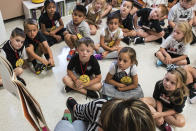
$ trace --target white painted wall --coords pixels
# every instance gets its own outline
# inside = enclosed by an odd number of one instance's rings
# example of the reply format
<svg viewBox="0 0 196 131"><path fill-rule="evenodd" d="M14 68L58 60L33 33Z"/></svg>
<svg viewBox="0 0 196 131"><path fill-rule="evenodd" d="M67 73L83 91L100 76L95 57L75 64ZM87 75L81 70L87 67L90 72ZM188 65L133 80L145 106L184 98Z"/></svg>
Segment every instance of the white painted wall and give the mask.
<svg viewBox="0 0 196 131"><path fill-rule="evenodd" d="M7 33L5 29L4 23L1 12L0 10L0 45L6 41L7 39Z"/></svg>

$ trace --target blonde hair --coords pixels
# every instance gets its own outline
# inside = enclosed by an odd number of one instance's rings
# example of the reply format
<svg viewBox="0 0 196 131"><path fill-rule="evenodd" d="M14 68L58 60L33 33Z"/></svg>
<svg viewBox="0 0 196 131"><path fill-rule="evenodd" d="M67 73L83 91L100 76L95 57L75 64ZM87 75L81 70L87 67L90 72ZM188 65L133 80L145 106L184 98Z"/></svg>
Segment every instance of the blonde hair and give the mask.
<svg viewBox="0 0 196 131"><path fill-rule="evenodd" d="M176 24L176 26L182 33L183 31L184 36L182 41L184 44L188 44L188 43L192 42L193 38L192 32L192 28L189 23L185 21L186 22L180 22Z"/></svg>
<svg viewBox="0 0 196 131"><path fill-rule="evenodd" d="M162 16L164 16L168 15L168 9L166 5L162 4L161 4L157 7L160 8Z"/></svg>
<svg viewBox="0 0 196 131"><path fill-rule="evenodd" d="M187 77L187 73L183 68L179 67L178 68L172 69L167 72L170 73L176 76L176 90L171 94L171 98L170 96L172 102L178 105L182 104L184 100L184 97L188 95L188 88L186 86Z"/></svg>
<svg viewBox="0 0 196 131"><path fill-rule="evenodd" d="M27 25L35 25L37 28L38 30L38 24L36 20L32 18L29 18L25 20L24 23L24 31L27 32L28 28L27 29Z"/></svg>
<svg viewBox="0 0 196 131"><path fill-rule="evenodd" d="M151 112L146 104L140 100L132 99L125 100L121 99L112 99L103 105L101 112L100 119L101 124L104 131L131 131L129 130L138 131L155 131L155 123L153 118L151 114Z"/></svg>
<svg viewBox="0 0 196 131"><path fill-rule="evenodd" d="M92 7L94 10L95 4L97 1L101 1L103 4L102 9L101 7L101 11L103 11L106 5L106 0L93 0L92 3Z"/></svg>

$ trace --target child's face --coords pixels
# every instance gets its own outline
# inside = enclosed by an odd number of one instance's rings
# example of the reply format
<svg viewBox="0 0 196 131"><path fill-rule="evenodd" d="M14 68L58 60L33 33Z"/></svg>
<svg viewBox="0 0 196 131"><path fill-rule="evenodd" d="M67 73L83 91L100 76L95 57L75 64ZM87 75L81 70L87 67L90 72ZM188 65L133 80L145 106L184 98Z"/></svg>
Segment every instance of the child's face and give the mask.
<svg viewBox="0 0 196 131"><path fill-rule="evenodd" d="M36 36L38 32L38 29L36 25L34 25L29 24L27 25L27 29L26 33L29 38L34 39Z"/></svg>
<svg viewBox="0 0 196 131"><path fill-rule="evenodd" d="M120 14L123 16L127 16L130 12L132 8L132 2L126 1L124 1L121 6L120 9Z"/></svg>
<svg viewBox="0 0 196 131"><path fill-rule="evenodd" d="M173 36L176 41L182 41L182 40L184 37L184 33L181 31L176 27L175 27L173 32Z"/></svg>
<svg viewBox="0 0 196 131"><path fill-rule="evenodd" d="M16 50L19 50L23 45L25 38L21 37L22 36L18 36L12 37L11 35L10 39L12 47Z"/></svg>
<svg viewBox="0 0 196 131"><path fill-rule="evenodd" d="M55 15L54 14L56 10L56 5L54 3L50 3L46 8L47 13L51 15Z"/></svg>
<svg viewBox="0 0 196 131"><path fill-rule="evenodd" d="M119 19L115 18L115 19L110 20L108 24L108 27L111 32L115 31L119 26Z"/></svg>
<svg viewBox="0 0 196 131"><path fill-rule="evenodd" d="M120 53L118 57L118 61L117 62L118 66L121 70L125 70L131 66L132 64L132 62L128 53Z"/></svg>
<svg viewBox="0 0 196 131"><path fill-rule="evenodd" d="M81 12L76 10L76 12L75 10L72 14L73 23L76 25L79 25L85 18L84 14Z"/></svg>
<svg viewBox="0 0 196 131"><path fill-rule="evenodd" d="M103 0L97 0L95 3L94 7L96 11L97 11L102 8L104 3Z"/></svg>
<svg viewBox="0 0 196 131"><path fill-rule="evenodd" d="M86 44L81 44L77 49L79 56L80 61L83 63L85 63L89 61L91 56L93 53L93 49L90 45L88 46L84 45Z"/></svg>
<svg viewBox="0 0 196 131"><path fill-rule="evenodd" d="M158 20L162 17L161 10L160 8L154 8L150 13L150 19L157 20Z"/></svg>
<svg viewBox="0 0 196 131"><path fill-rule="evenodd" d="M188 9L194 6L195 2L195 0L193 0L189 2L186 1L188 0L181 0L180 3L180 4L183 8Z"/></svg>
<svg viewBox="0 0 196 131"><path fill-rule="evenodd" d="M168 91L175 91L177 87L177 79L175 75L170 73L169 71L165 76L163 80L163 85L165 90Z"/></svg>

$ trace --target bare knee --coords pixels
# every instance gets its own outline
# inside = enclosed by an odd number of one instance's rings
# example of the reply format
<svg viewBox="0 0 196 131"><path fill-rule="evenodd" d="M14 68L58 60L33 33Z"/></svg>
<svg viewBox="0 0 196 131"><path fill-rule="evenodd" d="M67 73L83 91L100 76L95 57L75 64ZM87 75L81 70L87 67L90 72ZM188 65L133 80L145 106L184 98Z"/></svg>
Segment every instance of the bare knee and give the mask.
<svg viewBox="0 0 196 131"><path fill-rule="evenodd" d="M184 127L186 123L185 120L186 119L179 119L176 124L175 126L180 127Z"/></svg>
<svg viewBox="0 0 196 131"><path fill-rule="evenodd" d="M69 76L64 76L63 79L63 83L66 84L69 82L67 81L71 81L70 80Z"/></svg>
<svg viewBox="0 0 196 131"><path fill-rule="evenodd" d="M95 30L91 30L91 35L95 35L97 31Z"/></svg>

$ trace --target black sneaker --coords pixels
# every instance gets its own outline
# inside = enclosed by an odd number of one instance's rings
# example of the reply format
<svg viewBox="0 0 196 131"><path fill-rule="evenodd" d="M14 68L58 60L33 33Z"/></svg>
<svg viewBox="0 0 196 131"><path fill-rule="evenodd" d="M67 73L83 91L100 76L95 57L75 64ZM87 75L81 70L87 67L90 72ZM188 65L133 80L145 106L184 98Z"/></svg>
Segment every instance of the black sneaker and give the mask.
<svg viewBox="0 0 196 131"><path fill-rule="evenodd" d="M121 40L126 44L129 45L131 42L129 37L125 37Z"/></svg>
<svg viewBox="0 0 196 131"><path fill-rule="evenodd" d="M36 64L34 68L35 70L35 72L38 76L42 71L43 70L47 67L43 64Z"/></svg>
<svg viewBox="0 0 196 131"><path fill-rule="evenodd" d="M87 90L87 97L94 98L92 99L96 99L100 98L100 93L97 91Z"/></svg>
<svg viewBox="0 0 196 131"><path fill-rule="evenodd" d="M140 37L136 37L138 38L135 38L134 43L135 44L144 44L144 38Z"/></svg>
<svg viewBox="0 0 196 131"><path fill-rule="evenodd" d="M17 80L18 80L24 84L26 87L26 83L23 78L22 78L18 76L17 75Z"/></svg>
<svg viewBox="0 0 196 131"><path fill-rule="evenodd" d="M71 114L72 121L76 120L75 119L74 114L74 106L78 104L74 98L70 97L67 99L66 105L69 110Z"/></svg>
<svg viewBox="0 0 196 131"><path fill-rule="evenodd" d="M65 86L64 89L66 92L67 93L73 90L73 89L68 86Z"/></svg>

